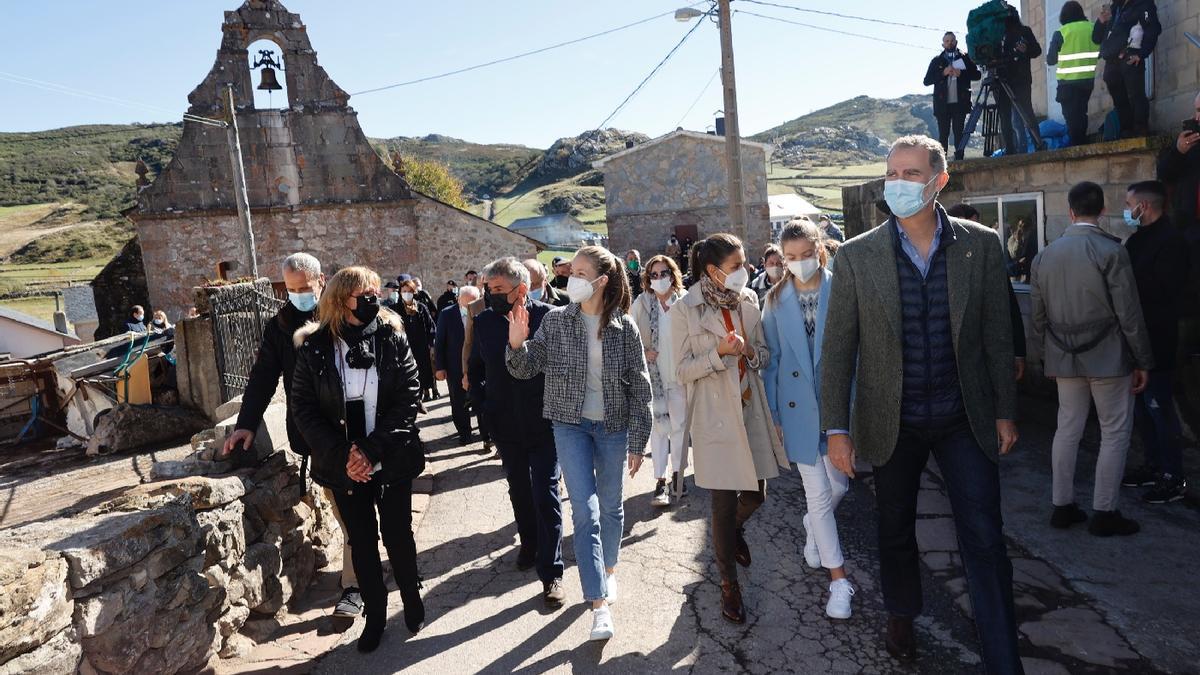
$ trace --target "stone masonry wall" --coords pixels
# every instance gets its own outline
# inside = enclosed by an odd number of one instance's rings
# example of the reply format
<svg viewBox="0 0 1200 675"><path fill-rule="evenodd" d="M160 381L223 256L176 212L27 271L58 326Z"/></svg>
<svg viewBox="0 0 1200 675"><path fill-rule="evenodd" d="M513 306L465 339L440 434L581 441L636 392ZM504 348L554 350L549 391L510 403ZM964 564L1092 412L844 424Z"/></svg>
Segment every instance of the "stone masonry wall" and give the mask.
<svg viewBox="0 0 1200 675"><path fill-rule="evenodd" d="M724 142L678 136L608 161L603 165L606 207L611 230L612 216L639 213L687 210L729 204ZM760 146L743 145L741 154L745 203L749 205L767 204L766 153Z"/></svg>
<svg viewBox="0 0 1200 675"><path fill-rule="evenodd" d="M432 290L440 287L448 278L460 279L467 268L479 269L485 263L503 255L530 257L537 253L535 242L514 232L419 194L414 199L376 204L358 204L256 212L253 216L260 275L280 281L282 260L295 251L307 251L320 259L327 274L350 265L368 265L386 279L403 272L417 272ZM192 288L215 276L215 263L225 260L243 260L245 247L240 221L231 214L192 214L184 218L139 218L138 227L152 304L171 313L182 312L192 305Z"/></svg>
<svg viewBox="0 0 1200 675"><path fill-rule="evenodd" d="M289 600L306 588L341 543L330 508L314 484L299 482L299 457L272 441L257 450L264 459L254 467L237 470L229 463L212 461L214 450L233 420L192 439L197 452L185 461L156 463L150 481L78 514L36 522L0 534L0 673L171 673L199 671L215 658L242 655L254 644L248 635L265 636L275 627ZM268 412L271 430L261 429L269 438L282 439L282 405Z"/></svg>
<svg viewBox="0 0 1200 675"><path fill-rule="evenodd" d="M729 211L727 206L619 215L608 214L610 248L619 255L632 248L639 249L644 260L663 252L668 238L677 225L696 225L700 239L716 233L729 231ZM748 206L748 226L747 258L756 264L762 249L771 239L769 208L766 204Z"/></svg>

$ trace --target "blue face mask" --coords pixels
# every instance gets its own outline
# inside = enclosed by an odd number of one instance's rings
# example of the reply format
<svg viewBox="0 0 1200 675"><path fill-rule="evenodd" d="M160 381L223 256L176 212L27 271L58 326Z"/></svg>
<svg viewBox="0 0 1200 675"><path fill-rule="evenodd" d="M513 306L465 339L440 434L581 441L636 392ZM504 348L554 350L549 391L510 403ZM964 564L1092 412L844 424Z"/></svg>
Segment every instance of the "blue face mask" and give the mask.
<svg viewBox="0 0 1200 675"><path fill-rule="evenodd" d="M923 209L936 195L926 198L924 194L925 189L939 178L936 176L925 184L903 180L891 180L885 181L884 192L884 198L891 212L899 218L909 218Z"/></svg>
<svg viewBox="0 0 1200 675"><path fill-rule="evenodd" d="M1142 221L1141 217L1135 218L1133 216L1133 210L1129 209L1125 209L1123 213L1125 223L1132 228L1138 228L1142 225Z"/></svg>
<svg viewBox="0 0 1200 675"><path fill-rule="evenodd" d="M541 302L543 295L543 289L539 288L529 290L528 297L532 300L536 302Z"/></svg>
<svg viewBox="0 0 1200 675"><path fill-rule="evenodd" d="M317 306L317 299L314 293L310 292L302 293L297 293L289 291L288 294L290 303L297 309L302 312L312 312Z"/></svg>

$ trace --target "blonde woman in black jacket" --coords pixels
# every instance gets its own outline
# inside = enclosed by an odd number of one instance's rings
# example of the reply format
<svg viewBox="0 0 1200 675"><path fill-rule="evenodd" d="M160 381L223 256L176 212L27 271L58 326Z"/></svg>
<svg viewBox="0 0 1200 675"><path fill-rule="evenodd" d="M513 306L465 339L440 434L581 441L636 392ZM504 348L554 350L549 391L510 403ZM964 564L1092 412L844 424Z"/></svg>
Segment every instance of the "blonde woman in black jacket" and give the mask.
<svg viewBox="0 0 1200 675"><path fill-rule="evenodd" d="M294 338L298 353L291 393L296 422L311 449L313 481L331 490L344 521L365 606L366 624L357 646L361 652L373 651L381 640L387 617L387 594L377 542L381 534L403 599L406 626L415 633L423 626L424 616L411 522L412 480L424 468L424 457L415 424L420 400L420 384L417 367L398 316L379 305L380 277L365 267L348 267L333 275L321 297L316 321L299 328Z"/></svg>

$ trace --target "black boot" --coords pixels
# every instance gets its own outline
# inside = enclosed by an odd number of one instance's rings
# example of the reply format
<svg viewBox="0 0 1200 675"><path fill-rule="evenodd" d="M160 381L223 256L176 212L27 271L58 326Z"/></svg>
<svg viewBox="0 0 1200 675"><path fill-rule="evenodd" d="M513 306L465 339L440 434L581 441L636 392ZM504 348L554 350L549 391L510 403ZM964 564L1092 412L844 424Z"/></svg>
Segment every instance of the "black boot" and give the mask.
<svg viewBox="0 0 1200 675"><path fill-rule="evenodd" d="M378 648L382 638L386 624L386 607L377 609L368 608L365 626L357 642L357 648L359 652L368 653Z"/></svg>
<svg viewBox="0 0 1200 675"><path fill-rule="evenodd" d="M425 620L425 610L420 591L423 586L421 577L417 577L414 583L408 584L401 590L406 627L415 635L423 628Z"/></svg>

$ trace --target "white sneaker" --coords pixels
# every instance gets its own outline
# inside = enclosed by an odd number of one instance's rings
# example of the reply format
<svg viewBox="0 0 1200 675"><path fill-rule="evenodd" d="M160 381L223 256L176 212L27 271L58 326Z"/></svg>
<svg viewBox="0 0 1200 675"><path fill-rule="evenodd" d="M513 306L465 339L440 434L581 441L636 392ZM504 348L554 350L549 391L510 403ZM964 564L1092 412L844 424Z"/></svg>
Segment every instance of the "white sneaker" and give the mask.
<svg viewBox="0 0 1200 675"><path fill-rule="evenodd" d="M817 569L821 568L821 560L818 546L810 524L809 514L805 514L802 520L802 524L806 532L806 539L804 549L804 555L806 563L812 568Z"/></svg>
<svg viewBox="0 0 1200 675"><path fill-rule="evenodd" d="M606 580L605 584L606 592L606 600L608 604L615 604L618 598L618 585L614 571L613 573L606 575Z"/></svg>
<svg viewBox="0 0 1200 675"><path fill-rule="evenodd" d="M589 640L592 641L602 641L610 639L614 636L614 626L610 609L606 606L593 610L593 622Z"/></svg>
<svg viewBox="0 0 1200 675"><path fill-rule="evenodd" d="M670 505L670 500L669 489L666 483L662 483L657 485L652 501L652 505L658 507L665 507Z"/></svg>
<svg viewBox="0 0 1200 675"><path fill-rule="evenodd" d="M851 606L851 599L856 591L848 579L839 579L832 582L829 587L830 595L826 608L826 613L828 617L836 619L849 619L852 613Z"/></svg>

